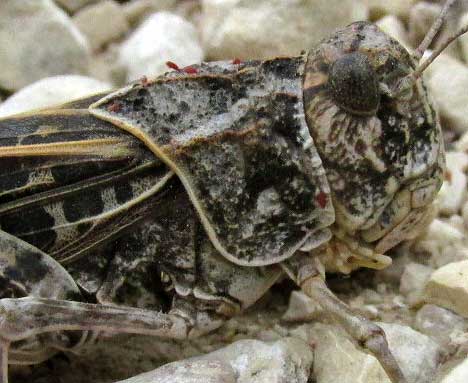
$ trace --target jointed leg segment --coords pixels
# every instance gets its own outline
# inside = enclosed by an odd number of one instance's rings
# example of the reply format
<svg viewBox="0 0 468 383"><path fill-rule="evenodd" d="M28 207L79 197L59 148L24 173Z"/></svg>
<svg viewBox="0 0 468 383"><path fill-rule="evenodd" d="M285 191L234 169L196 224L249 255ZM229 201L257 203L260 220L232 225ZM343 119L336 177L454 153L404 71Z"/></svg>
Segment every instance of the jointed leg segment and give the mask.
<svg viewBox="0 0 468 383"><path fill-rule="evenodd" d="M72 330L93 331L101 331L115 333L129 333L180 339L187 337L188 329L186 320L176 315L160 313L148 310L124 307L107 306L60 300L28 297L24 298L7 298L0 300L0 329L1 377L0 383L7 383L8 359L9 343L43 333Z"/></svg>
<svg viewBox="0 0 468 383"><path fill-rule="evenodd" d="M393 383L406 383L406 380L398 364L390 350L383 330L378 326L365 318L353 313L351 309L334 295L326 285L322 276L318 272L316 274L306 279L301 283L301 287L304 293L319 303L327 313L340 323L347 333L351 335L361 346L371 352L379 361Z"/></svg>

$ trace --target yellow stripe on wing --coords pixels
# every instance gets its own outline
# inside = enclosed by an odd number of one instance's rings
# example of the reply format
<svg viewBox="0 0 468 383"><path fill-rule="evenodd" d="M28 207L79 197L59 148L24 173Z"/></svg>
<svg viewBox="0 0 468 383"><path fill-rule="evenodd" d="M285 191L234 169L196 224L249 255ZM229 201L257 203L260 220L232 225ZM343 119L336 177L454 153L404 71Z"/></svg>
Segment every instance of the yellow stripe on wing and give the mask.
<svg viewBox="0 0 468 383"><path fill-rule="evenodd" d="M0 157L24 157L47 156L94 155L104 157L112 157L132 154L132 147L128 140L124 140L120 138L104 138L102 139L96 139L64 142L40 144L24 145L0 147Z"/></svg>

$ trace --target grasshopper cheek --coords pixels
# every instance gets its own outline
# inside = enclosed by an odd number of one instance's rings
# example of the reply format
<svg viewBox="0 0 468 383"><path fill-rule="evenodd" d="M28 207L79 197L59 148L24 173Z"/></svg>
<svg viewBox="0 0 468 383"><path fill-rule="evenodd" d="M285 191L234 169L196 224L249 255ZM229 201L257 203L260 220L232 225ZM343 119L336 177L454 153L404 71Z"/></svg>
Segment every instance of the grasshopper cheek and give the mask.
<svg viewBox="0 0 468 383"><path fill-rule="evenodd" d="M338 105L350 113L361 115L371 115L375 113L380 103L380 93L377 75L371 65L367 56L359 52L356 52L345 55L334 62L330 70L329 77L329 86L333 98Z"/></svg>

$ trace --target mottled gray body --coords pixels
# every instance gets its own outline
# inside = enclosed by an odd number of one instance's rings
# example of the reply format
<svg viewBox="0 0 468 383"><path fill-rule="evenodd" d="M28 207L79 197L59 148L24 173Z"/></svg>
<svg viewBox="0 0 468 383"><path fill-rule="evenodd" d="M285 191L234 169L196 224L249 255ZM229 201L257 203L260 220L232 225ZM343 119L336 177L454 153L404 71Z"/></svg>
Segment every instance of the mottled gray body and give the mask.
<svg viewBox="0 0 468 383"><path fill-rule="evenodd" d="M205 63L164 75L150 81L144 79L114 93L94 96L53 109L0 119L0 314L9 319L0 326L3 383L6 383L6 353L11 364L42 361L58 350L78 348L98 331L124 332L184 338L199 335L218 327L224 320L253 304L285 273L344 323L345 328L367 348L375 353L394 382L405 382L400 370L388 349L381 329L354 315L326 289L320 277L324 270L348 273L359 267L383 268L392 261L384 253L403 239L413 237L430 219L431 203L441 183L443 156L440 127L420 81L404 98L390 98L384 91L413 70L413 62L403 47L368 23L355 23L317 46L309 55L239 63Z"/></svg>

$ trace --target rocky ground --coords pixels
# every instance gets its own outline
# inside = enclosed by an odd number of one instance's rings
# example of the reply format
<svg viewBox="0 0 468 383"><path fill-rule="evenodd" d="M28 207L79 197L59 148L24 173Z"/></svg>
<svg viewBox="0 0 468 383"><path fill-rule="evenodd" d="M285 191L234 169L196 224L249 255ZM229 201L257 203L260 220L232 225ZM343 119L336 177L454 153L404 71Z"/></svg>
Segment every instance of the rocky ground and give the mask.
<svg viewBox="0 0 468 383"><path fill-rule="evenodd" d="M411 0L308 0L129 0L0 0L0 111L0 115L56 104L91 93L114 88L144 75L154 76L167 71L166 60L183 66L204 60L261 58L283 54L297 54L338 28L356 20L370 19L410 49L417 45L440 10L440 3ZM394 352L411 383L468 383L468 214L467 178L468 156L468 35L455 43L427 70L425 77L441 116L446 141L448 170L438 201L440 213L423 236L392 251L395 264L381 272L360 271L350 276L330 276L329 283L333 290L356 311L382 324ZM318 306L294 289L284 281L245 315L231 320L218 331L199 340L188 342L161 341L144 337L120 337L104 340L78 356L70 355L57 357L39 366L15 370L13 383L112 382L153 370L125 383L180 382L269 383L390 382L374 358L364 353L335 325L329 322ZM468 1L459 0L436 43L468 21Z"/></svg>

